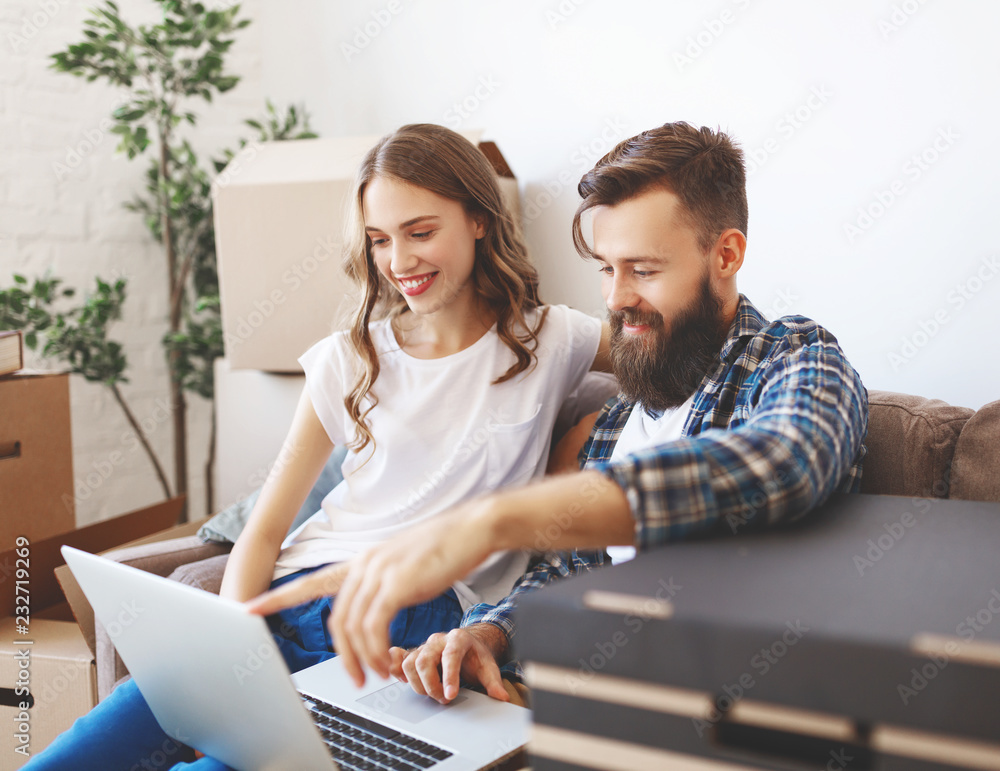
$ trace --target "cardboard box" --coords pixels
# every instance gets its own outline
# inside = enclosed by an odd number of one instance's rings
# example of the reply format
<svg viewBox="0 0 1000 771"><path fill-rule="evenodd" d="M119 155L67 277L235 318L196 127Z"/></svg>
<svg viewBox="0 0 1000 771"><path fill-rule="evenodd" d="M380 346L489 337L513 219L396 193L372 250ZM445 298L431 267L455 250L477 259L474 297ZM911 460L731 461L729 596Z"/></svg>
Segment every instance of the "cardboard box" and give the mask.
<svg viewBox="0 0 1000 771"><path fill-rule="evenodd" d="M52 537L30 543L30 608L32 613L61 603L64 597L54 573L55 569L64 563L60 550L61 545L69 545L90 552L106 550L132 540L162 531L174 523L183 505L184 497L179 496L157 504ZM11 541L11 548L0 553L0 618L13 615L15 606L15 593L12 587L19 557Z"/></svg>
<svg viewBox="0 0 1000 771"><path fill-rule="evenodd" d="M0 717L7 728L0 737L0 768L19 768L31 758L14 751L24 743L19 736L21 724L26 725L31 756L40 752L78 717L90 710L99 701L94 653L93 614L79 610L84 622L54 619L69 617L60 607L65 599L55 575L60 569L68 573L58 548L65 543L94 553L154 539L187 534L200 523L192 523L165 531L175 521L185 501L182 496L108 520L31 543L27 560L29 611L26 635L16 630L14 581L20 556L13 549L0 553L0 710ZM29 695L21 693L24 678L28 678ZM71 605L75 614L79 606Z"/></svg>
<svg viewBox="0 0 1000 771"><path fill-rule="evenodd" d="M0 719L4 728L0 733L0 767L7 769L19 768L41 751L57 736L71 726L75 719L89 711L97 702L96 670L93 656L76 624L33 618L30 623L30 635L17 635L14 618L0 619L0 690L5 695L0 701Z"/></svg>
<svg viewBox="0 0 1000 771"><path fill-rule="evenodd" d="M315 342L347 324L355 290L340 267L345 210L357 168L365 153L380 139L376 136L251 143L221 172L213 186L215 227L225 351L232 369L254 369L281 372L302 372L296 359ZM519 218L517 182L496 146L491 143L478 144L497 170L505 200ZM478 143L479 134L465 132L466 138Z"/></svg>
<svg viewBox="0 0 1000 771"><path fill-rule="evenodd" d="M90 604L68 566L63 564L54 571L57 580L62 589L77 625L91 653L96 655L95 618ZM100 554L141 545L194 535L206 520L200 520L170 527L148 536L93 551Z"/></svg>
<svg viewBox="0 0 1000 771"><path fill-rule="evenodd" d="M305 383L305 375L269 373L252 370L233 370L228 360L221 357L215 361L216 413L216 447L217 493L221 509L242 499L261 486L275 461L289 429Z"/></svg>
<svg viewBox="0 0 1000 771"><path fill-rule="evenodd" d="M72 530L75 525L75 503L73 491L72 447L68 373L26 373L22 372L0 378L0 549L10 548L18 535L35 541Z"/></svg>

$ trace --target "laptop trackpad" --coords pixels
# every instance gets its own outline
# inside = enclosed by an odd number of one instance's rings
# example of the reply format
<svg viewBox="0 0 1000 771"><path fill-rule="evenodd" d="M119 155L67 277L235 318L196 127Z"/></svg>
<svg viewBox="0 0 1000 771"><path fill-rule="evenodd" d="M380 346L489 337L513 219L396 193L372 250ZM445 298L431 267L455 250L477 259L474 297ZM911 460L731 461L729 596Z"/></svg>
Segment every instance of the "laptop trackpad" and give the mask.
<svg viewBox="0 0 1000 771"><path fill-rule="evenodd" d="M356 700L357 703L378 714L393 716L412 724L419 723L448 709L466 700L466 696L461 693L447 705L443 705L429 697L418 694L407 684L396 682Z"/></svg>

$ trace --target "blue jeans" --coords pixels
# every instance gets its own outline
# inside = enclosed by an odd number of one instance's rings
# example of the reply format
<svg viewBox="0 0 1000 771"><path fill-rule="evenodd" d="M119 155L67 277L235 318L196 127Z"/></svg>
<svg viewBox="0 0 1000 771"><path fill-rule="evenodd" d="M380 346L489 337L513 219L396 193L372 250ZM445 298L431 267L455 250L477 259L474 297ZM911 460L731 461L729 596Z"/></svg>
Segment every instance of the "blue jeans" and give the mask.
<svg viewBox="0 0 1000 771"><path fill-rule="evenodd" d="M226 765L211 758L194 759L193 750L169 738L158 724L134 681L130 679L120 685L105 699L23 767L23 771L63 771L71 768L77 771L162 771L169 769L188 771L225 771ZM267 618L276 642L290 670L295 672L335 656L326 623L332 603L324 597L278 613ZM436 599L401 611L389 626L392 645L414 648L435 632L447 631L460 625L462 611L454 591L450 590ZM306 570L272 582L272 588L312 571Z"/></svg>

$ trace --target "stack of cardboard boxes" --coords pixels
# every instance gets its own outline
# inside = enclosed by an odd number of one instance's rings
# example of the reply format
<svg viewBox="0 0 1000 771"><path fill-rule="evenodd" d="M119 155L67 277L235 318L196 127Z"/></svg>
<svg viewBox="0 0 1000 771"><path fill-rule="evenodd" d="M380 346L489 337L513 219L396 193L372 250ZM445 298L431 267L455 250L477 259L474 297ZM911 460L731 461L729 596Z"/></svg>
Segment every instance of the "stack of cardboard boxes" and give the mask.
<svg viewBox="0 0 1000 771"><path fill-rule="evenodd" d="M45 582L33 546L42 540L74 530L75 522L68 373L32 373L19 369L23 363L20 334L4 336L5 344L17 346L15 371L0 377L0 553L0 688L5 694L0 711L4 729L0 734L0 767L20 767L38 744L52 740L52 729L66 727L53 713L65 709L76 714L88 709L96 692L92 658L75 624L44 618L50 604L38 582Z"/></svg>
<svg viewBox="0 0 1000 771"><path fill-rule="evenodd" d="M378 136L250 144L220 173L213 190L225 358L216 362L218 490L221 503L233 503L261 486L288 430L304 381L298 359L310 346L334 331L346 328L357 295L340 266L344 226L357 167ZM479 141L479 132L467 132L463 135L479 145L496 170L502 194L515 216L520 216L517 182L495 143Z"/></svg>
<svg viewBox="0 0 1000 771"><path fill-rule="evenodd" d="M92 633L89 641L67 606L53 571L63 563L58 547L65 543L91 551L99 551L166 528L175 522L183 499L177 499L80 529L75 529L75 503L70 412L69 373L23 371L23 351L17 351L15 371L0 376L0 695L0 719L5 727L0 733L0 768L19 768L98 702Z"/></svg>
<svg viewBox="0 0 1000 771"><path fill-rule="evenodd" d="M0 551L5 552L0 559L0 641L0 687L5 694L0 711L4 729L0 734L0 766L19 769L37 743L51 741L51 712L64 706L78 714L89 707L95 683L88 650L75 624L43 619L45 604L34 579L41 574L37 559L32 560L33 543L72 530L77 520L73 492L73 452L69 415L69 373L27 373L22 370L0 377Z"/></svg>

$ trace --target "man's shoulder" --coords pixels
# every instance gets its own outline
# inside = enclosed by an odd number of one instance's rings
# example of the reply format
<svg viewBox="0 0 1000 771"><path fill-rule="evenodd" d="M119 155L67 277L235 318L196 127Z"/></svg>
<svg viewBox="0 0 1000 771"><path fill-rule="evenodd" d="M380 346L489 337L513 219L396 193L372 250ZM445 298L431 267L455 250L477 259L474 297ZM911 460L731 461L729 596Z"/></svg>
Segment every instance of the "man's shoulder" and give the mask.
<svg viewBox="0 0 1000 771"><path fill-rule="evenodd" d="M770 334L776 336L832 336L832 333L816 321L803 315L787 315L766 322L759 333Z"/></svg>
<svg viewBox="0 0 1000 771"><path fill-rule="evenodd" d="M829 330L813 319L800 315L788 315L766 322L752 334L745 337L742 352L743 357L749 357L759 360L763 360L810 347L832 347L840 351L838 340Z"/></svg>
<svg viewBox="0 0 1000 771"><path fill-rule="evenodd" d="M831 383L854 381L860 385L860 378L842 350L836 337L829 330L812 318L801 315L787 315L771 321L758 314L759 322L753 326L747 325L741 330L740 340L724 356L726 363L717 379L718 393L736 387L742 396L754 400L762 386L780 376L796 373L796 377L818 378Z"/></svg>

